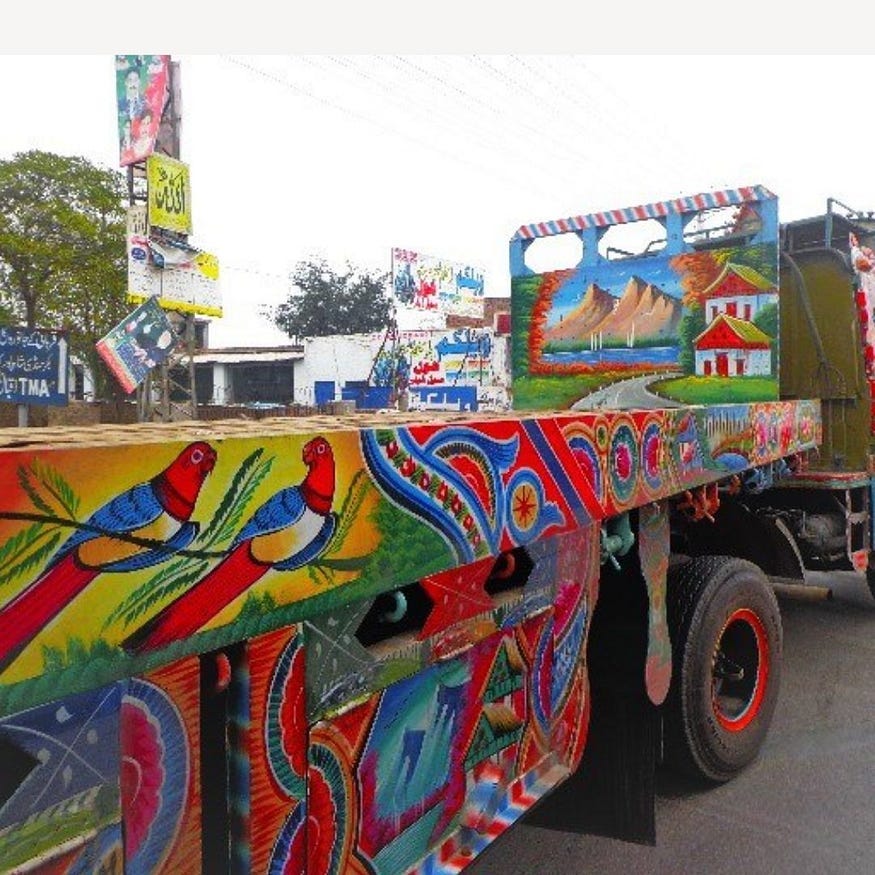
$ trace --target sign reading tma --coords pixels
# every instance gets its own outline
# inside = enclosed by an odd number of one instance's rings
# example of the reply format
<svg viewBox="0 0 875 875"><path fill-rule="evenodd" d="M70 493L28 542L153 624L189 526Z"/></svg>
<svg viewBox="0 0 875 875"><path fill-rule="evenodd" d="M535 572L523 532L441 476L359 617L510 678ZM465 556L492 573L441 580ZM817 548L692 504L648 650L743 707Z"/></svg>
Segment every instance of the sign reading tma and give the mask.
<svg viewBox="0 0 875 875"><path fill-rule="evenodd" d="M59 406L68 404L68 342L65 332L6 326L0 328L0 401L22 404L55 405Z"/></svg>

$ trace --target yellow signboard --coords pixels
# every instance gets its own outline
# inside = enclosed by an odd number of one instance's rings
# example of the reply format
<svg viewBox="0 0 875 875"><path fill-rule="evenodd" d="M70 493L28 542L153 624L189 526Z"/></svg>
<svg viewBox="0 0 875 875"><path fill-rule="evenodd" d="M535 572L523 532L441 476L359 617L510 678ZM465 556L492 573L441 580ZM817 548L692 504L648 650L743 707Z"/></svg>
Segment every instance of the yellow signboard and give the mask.
<svg viewBox="0 0 875 875"><path fill-rule="evenodd" d="M146 162L148 189L148 218L150 226L189 235L192 231L191 210L191 193L189 169L185 163L163 155L154 154L149 156Z"/></svg>

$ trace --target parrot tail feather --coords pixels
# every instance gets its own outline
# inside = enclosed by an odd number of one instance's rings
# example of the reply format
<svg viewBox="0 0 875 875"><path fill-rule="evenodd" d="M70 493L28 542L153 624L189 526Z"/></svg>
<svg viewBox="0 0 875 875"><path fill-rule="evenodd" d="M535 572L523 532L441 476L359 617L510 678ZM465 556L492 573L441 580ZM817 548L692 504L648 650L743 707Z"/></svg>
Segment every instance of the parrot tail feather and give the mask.
<svg viewBox="0 0 875 875"><path fill-rule="evenodd" d="M0 673L16 659L27 645L100 573L100 569L81 566L72 552L50 568L0 609Z"/></svg>
<svg viewBox="0 0 875 875"><path fill-rule="evenodd" d="M248 589L270 569L270 565L257 562L251 557L248 539L235 547L212 571L132 633L120 645L130 654L149 652L186 638L193 634L234 600Z"/></svg>

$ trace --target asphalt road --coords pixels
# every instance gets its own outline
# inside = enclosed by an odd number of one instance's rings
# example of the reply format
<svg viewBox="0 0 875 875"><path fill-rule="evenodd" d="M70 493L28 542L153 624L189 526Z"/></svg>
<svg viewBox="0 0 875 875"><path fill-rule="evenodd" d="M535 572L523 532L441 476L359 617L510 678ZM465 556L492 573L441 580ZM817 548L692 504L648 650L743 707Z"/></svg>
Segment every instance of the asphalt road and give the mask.
<svg viewBox="0 0 875 875"><path fill-rule="evenodd" d="M573 404L570 410L627 409L646 409L678 407L682 405L647 391L648 385L666 374L658 375L650 374L645 376L635 377L613 383L603 389L596 390Z"/></svg>
<svg viewBox="0 0 875 875"><path fill-rule="evenodd" d="M549 797L500 838L465 872L477 875L580 873L658 875L783 875L852 875L875 872L875 602L861 578L849 573L814 576L812 582L832 585L835 597L829 602L802 602L781 598L785 654L781 693L773 723L759 760L727 785L702 791L666 773L659 776L657 806L657 843L655 847L560 831L551 822L559 816Z"/></svg>

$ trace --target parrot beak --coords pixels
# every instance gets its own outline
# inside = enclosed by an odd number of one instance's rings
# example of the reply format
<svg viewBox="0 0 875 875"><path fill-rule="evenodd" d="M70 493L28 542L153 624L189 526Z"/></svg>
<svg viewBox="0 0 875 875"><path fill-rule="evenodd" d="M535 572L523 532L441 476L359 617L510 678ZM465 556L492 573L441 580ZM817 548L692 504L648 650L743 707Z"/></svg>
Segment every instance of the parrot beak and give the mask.
<svg viewBox="0 0 875 875"><path fill-rule="evenodd" d="M309 466L314 462L313 442L310 441L304 445L302 452L302 461Z"/></svg>

